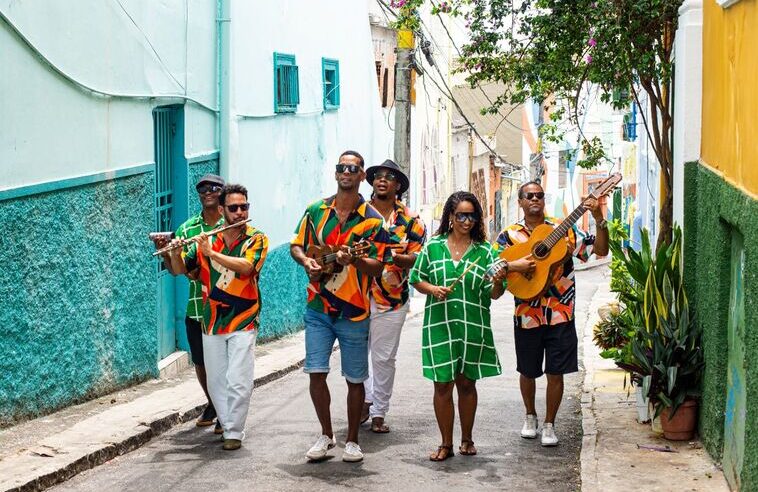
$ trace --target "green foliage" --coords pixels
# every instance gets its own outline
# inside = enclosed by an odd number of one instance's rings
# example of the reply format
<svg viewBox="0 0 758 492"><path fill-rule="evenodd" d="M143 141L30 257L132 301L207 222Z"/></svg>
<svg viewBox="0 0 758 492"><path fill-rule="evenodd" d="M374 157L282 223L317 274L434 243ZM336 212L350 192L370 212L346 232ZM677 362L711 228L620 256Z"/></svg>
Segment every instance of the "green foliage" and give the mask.
<svg viewBox="0 0 758 492"><path fill-rule="evenodd" d="M472 87L483 83L500 82L505 89L486 111L494 114L502 106L538 101L551 117L540 128L540 137L556 143L562 139L566 121L579 130L582 155L576 165L590 169L608 159L599 138L585 136L581 131L580 119L595 89L599 89L600 99L618 109L628 108L641 92L647 94L649 119L642 113L643 122L663 174L665 199L660 209L661 227L659 242L670 242L672 222L671 188L673 184L671 133L673 122L671 107L672 53L678 19L678 10L684 0L499 0L452 0L446 3L435 0L401 0L399 24L412 23L417 9L430 3L432 13L462 17L470 33L470 41L463 47L459 65Z"/></svg>
<svg viewBox="0 0 758 492"><path fill-rule="evenodd" d="M625 367L642 376L643 393L654 402L657 416L665 407L671 407L674 414L685 398L699 396L700 380L704 364L700 330L692 317L682 279L681 264L681 229L675 226L672 243L659 248L658 253L652 254L646 230L643 234L643 249L641 253L626 251L626 266L635 285L642 286L642 301L628 307L638 315L642 325L635 333L629 344L633 360ZM641 292L636 289L628 298L636 298Z"/></svg>
<svg viewBox="0 0 758 492"><path fill-rule="evenodd" d="M628 341L626 326L624 325L621 312L617 312L611 311L597 324L593 330L593 341L595 345L604 350L614 349L621 349Z"/></svg>

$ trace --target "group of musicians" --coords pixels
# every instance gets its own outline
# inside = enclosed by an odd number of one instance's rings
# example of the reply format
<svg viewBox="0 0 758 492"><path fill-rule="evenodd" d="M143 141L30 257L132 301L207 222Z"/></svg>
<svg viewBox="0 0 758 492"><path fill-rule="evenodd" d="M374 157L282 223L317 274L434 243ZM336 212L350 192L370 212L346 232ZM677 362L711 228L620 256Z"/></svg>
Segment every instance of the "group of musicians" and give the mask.
<svg viewBox="0 0 758 492"><path fill-rule="evenodd" d="M434 382L433 404L442 442L428 458L435 462L453 457L453 387L457 389L461 434L460 455L477 455L472 435L477 403L476 380L502 373L490 324L490 303L504 294L509 272L531 276L539 266L530 255L506 262L498 258L509 246L529 241L531 232L541 224L556 225L545 216L544 190L537 181L520 186L517 196L525 218L503 230L491 246L487 241L483 209L475 195L464 191L453 193L445 203L439 227L428 240L423 221L401 201L410 180L391 159L366 169L362 155L348 150L340 156L335 170L336 194L308 205L289 244L292 258L303 267L309 279L305 315L305 372L309 374L311 398L321 427L318 438L305 455L309 461L322 461L337 443L332 427L327 376L335 340L339 341L342 374L348 386L347 408L348 428L342 460L357 463L364 455L358 443L360 425L370 419L370 430L376 433L390 432L386 420L394 383L396 354L409 306L409 284L426 297L422 337L422 366L424 376ZM192 281L185 324L198 379L209 400L197 426L216 425L215 432L223 435L223 450L240 449L253 386L254 351L261 304L258 280L269 244L265 234L249 224L248 192L242 185L225 183L218 175L205 175L196 185L203 211L183 224L172 241L159 236L154 240L168 269L174 275L186 274ZM563 395L563 375L577 371L577 337L574 322L574 278L572 254L554 271L546 292L532 300L515 299L514 336L521 392L526 412L521 436L530 440L540 435L542 446L558 445L553 423ZM592 253L602 256L608 253L607 227L597 198L582 199L598 225L596 238L572 226L567 233L569 251L585 262ZM535 407L535 378L547 375L546 408L541 430ZM364 179L374 188L367 202L358 191Z"/></svg>

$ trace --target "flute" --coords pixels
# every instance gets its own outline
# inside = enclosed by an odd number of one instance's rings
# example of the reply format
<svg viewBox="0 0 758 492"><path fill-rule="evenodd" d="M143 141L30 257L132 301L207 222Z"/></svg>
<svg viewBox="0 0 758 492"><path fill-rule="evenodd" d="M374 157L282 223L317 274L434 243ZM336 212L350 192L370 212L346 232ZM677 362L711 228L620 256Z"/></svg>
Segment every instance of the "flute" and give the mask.
<svg viewBox="0 0 758 492"><path fill-rule="evenodd" d="M188 244L195 242L199 239L199 236L195 236L192 238L188 239L174 245L170 245L160 249L151 254L153 256L157 256L172 250L177 249L183 247ZM207 236L212 236L228 229L234 228L252 221L252 219L248 219L229 225L223 226L213 230L206 233Z"/></svg>

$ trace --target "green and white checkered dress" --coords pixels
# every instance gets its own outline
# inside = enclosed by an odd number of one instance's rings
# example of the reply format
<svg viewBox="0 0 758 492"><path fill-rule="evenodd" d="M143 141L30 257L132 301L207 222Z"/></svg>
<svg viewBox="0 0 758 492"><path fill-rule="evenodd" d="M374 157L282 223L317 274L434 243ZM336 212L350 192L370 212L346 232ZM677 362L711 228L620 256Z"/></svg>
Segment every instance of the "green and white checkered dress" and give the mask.
<svg viewBox="0 0 758 492"><path fill-rule="evenodd" d="M490 313L492 282L484 282L484 275L496 257L488 243L473 243L455 267L447 243L447 235L433 236L424 247L410 273L409 283L428 282L434 285L448 286L466 270L472 263L477 262L467 273L445 300L439 300L431 296L427 296L424 314L422 341L423 376L436 382L452 382L459 373L472 380L498 375L502 373L490 325Z"/></svg>

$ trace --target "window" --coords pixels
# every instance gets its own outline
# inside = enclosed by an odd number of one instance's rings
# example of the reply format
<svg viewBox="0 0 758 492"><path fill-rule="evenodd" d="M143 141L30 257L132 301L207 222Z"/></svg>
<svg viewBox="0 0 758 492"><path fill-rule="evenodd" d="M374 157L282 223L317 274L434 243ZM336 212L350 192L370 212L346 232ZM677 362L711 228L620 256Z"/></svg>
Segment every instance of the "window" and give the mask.
<svg viewBox="0 0 758 492"><path fill-rule="evenodd" d="M322 58L323 97L324 110L337 109L340 104L340 92L339 69L339 64L338 60Z"/></svg>
<svg viewBox="0 0 758 492"><path fill-rule="evenodd" d="M275 90L274 111L277 113L292 113L296 112L299 102L299 88L298 67L295 61L295 56L286 54L274 53L274 92Z"/></svg>

